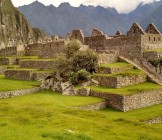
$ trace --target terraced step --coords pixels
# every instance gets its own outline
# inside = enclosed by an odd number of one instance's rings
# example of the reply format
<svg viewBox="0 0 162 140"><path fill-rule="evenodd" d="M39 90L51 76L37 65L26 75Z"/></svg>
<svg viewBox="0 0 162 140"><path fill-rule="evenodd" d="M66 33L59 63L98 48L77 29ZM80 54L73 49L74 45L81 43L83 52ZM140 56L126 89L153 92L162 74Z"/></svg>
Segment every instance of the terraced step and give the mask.
<svg viewBox="0 0 162 140"><path fill-rule="evenodd" d="M143 82L145 83L135 84L137 85L126 86L121 88L115 89L117 88L112 88L101 86L90 86L86 88L90 88L93 91L100 93L109 94L109 93L113 94L128 95L135 94L139 93L144 92L155 90L162 90L162 86L157 84L148 82Z"/></svg>
<svg viewBox="0 0 162 140"><path fill-rule="evenodd" d="M18 65L0 65L0 74L4 74L7 69L14 68L18 68L20 66Z"/></svg>
<svg viewBox="0 0 162 140"><path fill-rule="evenodd" d="M142 71L137 69L132 69L134 70L125 71L120 73L110 74L95 74L94 77L99 83L99 85L113 88L120 88L126 86L142 83L147 81L147 75L143 72Z"/></svg>
<svg viewBox="0 0 162 140"><path fill-rule="evenodd" d="M130 63L120 62L115 62L117 63L105 64L101 64L97 69L97 73L106 74L120 73L121 72L133 69L133 65L129 64Z"/></svg>
<svg viewBox="0 0 162 140"><path fill-rule="evenodd" d="M20 60L19 64L20 68L36 68L44 70L49 70L53 69L54 65L54 59L23 59L25 60Z"/></svg>
<svg viewBox="0 0 162 140"><path fill-rule="evenodd" d="M33 74L33 80L38 80L43 79L53 74L53 71L51 70L46 70L42 71L38 70L40 71L35 71Z"/></svg>
<svg viewBox="0 0 162 140"><path fill-rule="evenodd" d="M24 68L26 69L20 68L18 69L7 69L5 72L5 77L10 79L23 80L29 80L27 81L31 80L35 80L33 78L33 73L37 71L39 69L30 69Z"/></svg>

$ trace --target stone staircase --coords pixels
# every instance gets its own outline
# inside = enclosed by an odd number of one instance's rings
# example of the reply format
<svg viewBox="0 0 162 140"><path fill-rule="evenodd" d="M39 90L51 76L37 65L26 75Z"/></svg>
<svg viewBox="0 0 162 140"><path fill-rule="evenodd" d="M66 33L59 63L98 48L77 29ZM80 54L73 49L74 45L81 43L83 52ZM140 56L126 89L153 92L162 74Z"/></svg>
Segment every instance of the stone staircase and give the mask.
<svg viewBox="0 0 162 140"><path fill-rule="evenodd" d="M145 72L152 82L154 82L160 85L162 85L162 74L157 73L156 68L152 65L147 60L143 58L134 58L130 59L129 57L125 57L120 55L119 57L120 59L129 63L136 67L144 72Z"/></svg>
<svg viewBox="0 0 162 140"><path fill-rule="evenodd" d="M154 83L149 82L148 79L147 73L144 71L136 68L139 68L133 62L132 64L125 62L114 62L116 63L108 64L101 64L99 68L97 70L97 74L93 75L94 79L98 81L98 85L85 87L83 89L87 88L87 91L90 91L89 94L91 96L103 98L107 100L107 106L108 106L121 111L127 111L135 109L137 109L149 106L156 104L162 103L162 86L159 85Z"/></svg>
<svg viewBox="0 0 162 140"><path fill-rule="evenodd" d="M118 62L118 63L109 64L105 65L104 64L99 67L97 71L98 73L94 75L95 80L97 80L98 81L100 86L104 86L112 88L119 88L136 84L139 84L147 81L147 76L144 72L140 71L142 70L134 69L133 65L131 65L127 63L122 62Z"/></svg>

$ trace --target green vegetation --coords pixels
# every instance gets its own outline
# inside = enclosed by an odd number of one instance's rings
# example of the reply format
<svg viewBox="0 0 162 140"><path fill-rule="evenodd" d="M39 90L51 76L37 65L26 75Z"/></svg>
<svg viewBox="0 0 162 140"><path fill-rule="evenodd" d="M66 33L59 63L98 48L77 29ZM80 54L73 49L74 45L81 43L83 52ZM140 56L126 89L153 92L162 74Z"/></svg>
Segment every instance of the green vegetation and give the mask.
<svg viewBox="0 0 162 140"><path fill-rule="evenodd" d="M89 97L82 97L64 96L48 92L41 92L39 93L13 98L4 99L0 99L0 139L3 140L161 140L162 136L161 129L162 131L162 123L158 124L150 125L141 122L141 120L145 120L153 118L158 116L162 116L162 104L149 107L124 113L113 109L108 108L103 110L95 111L86 111L73 108L72 106L77 106L89 104L102 101L101 99Z"/></svg>
<svg viewBox="0 0 162 140"><path fill-rule="evenodd" d="M94 76L104 76L111 77L124 76L135 75L144 74L144 72L138 69L133 69L131 70L125 71L120 73L106 74L94 74Z"/></svg>
<svg viewBox="0 0 162 140"><path fill-rule="evenodd" d="M104 67L117 68L129 67L133 67L131 64L123 62L115 62L117 63L105 64L101 64L100 67Z"/></svg>
<svg viewBox="0 0 162 140"><path fill-rule="evenodd" d="M79 50L79 48L81 48L80 44L77 42L75 41L67 45L67 47L65 50L65 54L57 58L55 62L55 75L59 76L57 75L59 74L61 82L62 81L70 81L74 84L78 84L84 81L84 82L89 80L91 77L91 72L92 74L95 70L98 64L98 59L97 54L93 51L89 49L85 50Z"/></svg>
<svg viewBox="0 0 162 140"><path fill-rule="evenodd" d="M20 61L54 61L56 59L43 59L37 58L33 58L31 59L23 59Z"/></svg>
<svg viewBox="0 0 162 140"><path fill-rule="evenodd" d="M25 89L32 88L34 86L38 86L39 84L39 82L35 81L29 81L15 80L8 79L3 76L5 75L0 75L0 91L7 91L16 90Z"/></svg>
<svg viewBox="0 0 162 140"><path fill-rule="evenodd" d="M17 71L36 71L41 69L31 68L16 68ZM6 69L9 70L14 70L14 68L8 68L10 69Z"/></svg>
<svg viewBox="0 0 162 140"><path fill-rule="evenodd" d="M157 90L162 89L162 86L152 83L145 82L145 83L138 84L136 85L128 86L116 89L117 88L112 88L97 86L91 86L87 88L90 88L95 91L100 92L106 93L121 94L125 95L126 93L126 95L129 94L135 94L141 92L149 91L153 90Z"/></svg>
<svg viewBox="0 0 162 140"><path fill-rule="evenodd" d="M147 50L144 52L162 52L162 48L154 48L156 49Z"/></svg>

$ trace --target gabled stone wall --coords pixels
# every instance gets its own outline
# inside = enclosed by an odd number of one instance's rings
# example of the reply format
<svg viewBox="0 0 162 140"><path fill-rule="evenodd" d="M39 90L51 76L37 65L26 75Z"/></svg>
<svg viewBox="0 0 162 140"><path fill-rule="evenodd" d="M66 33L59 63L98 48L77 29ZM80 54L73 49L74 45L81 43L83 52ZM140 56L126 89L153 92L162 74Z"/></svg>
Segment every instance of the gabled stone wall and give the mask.
<svg viewBox="0 0 162 140"><path fill-rule="evenodd" d="M58 56L64 51L65 47L65 41L59 41L57 42L53 42L45 44L40 45L38 55L39 58L56 58Z"/></svg>

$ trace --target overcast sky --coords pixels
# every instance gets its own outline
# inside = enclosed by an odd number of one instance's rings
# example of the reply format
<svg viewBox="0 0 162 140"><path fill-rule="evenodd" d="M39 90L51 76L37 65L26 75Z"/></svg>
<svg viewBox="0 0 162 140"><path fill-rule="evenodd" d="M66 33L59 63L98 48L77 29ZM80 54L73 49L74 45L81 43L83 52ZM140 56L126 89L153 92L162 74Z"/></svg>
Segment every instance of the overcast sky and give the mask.
<svg viewBox="0 0 162 140"><path fill-rule="evenodd" d="M64 2L68 2L73 6L79 6L80 4L89 5L93 5L95 6L100 5L106 7L114 7L119 11L117 12L123 13L127 13L135 9L141 2L145 3L149 3L155 1L160 1L158 0L37 0L40 2L46 5L52 4L56 6L57 6L61 3ZM31 3L36 0L12 0L13 4L17 7L23 5Z"/></svg>

